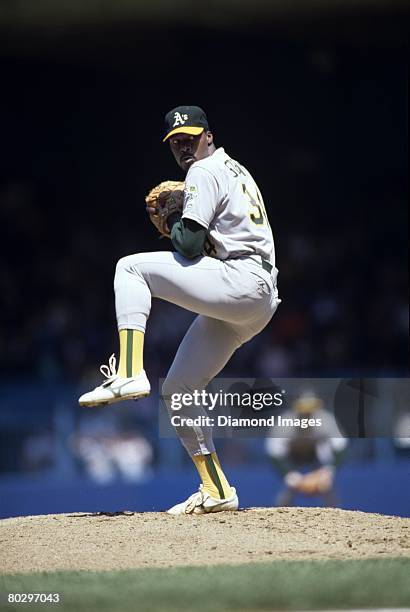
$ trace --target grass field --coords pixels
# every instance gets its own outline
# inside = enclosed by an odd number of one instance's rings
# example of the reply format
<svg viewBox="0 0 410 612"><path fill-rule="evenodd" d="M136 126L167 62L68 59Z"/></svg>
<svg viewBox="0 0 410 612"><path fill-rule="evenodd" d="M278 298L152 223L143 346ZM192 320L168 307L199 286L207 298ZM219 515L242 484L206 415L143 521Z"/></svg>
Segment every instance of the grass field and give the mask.
<svg viewBox="0 0 410 612"><path fill-rule="evenodd" d="M288 610L352 608L401 608L410 606L410 558L402 559L331 561L305 561L261 563L234 566L186 567L171 569L146 569L111 572L64 572L0 576L1 610L37 609L42 608L70 611L117 611L125 612L138 611L145 612L186 611L207 612ZM55 605L7 604L5 596L8 592L31 593L61 593L63 602Z"/></svg>

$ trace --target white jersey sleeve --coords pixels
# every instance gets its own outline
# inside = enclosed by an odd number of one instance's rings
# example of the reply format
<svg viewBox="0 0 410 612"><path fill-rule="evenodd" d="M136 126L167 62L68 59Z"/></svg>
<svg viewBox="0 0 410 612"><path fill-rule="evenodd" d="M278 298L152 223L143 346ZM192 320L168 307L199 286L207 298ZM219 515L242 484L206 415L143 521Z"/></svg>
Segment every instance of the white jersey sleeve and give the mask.
<svg viewBox="0 0 410 612"><path fill-rule="evenodd" d="M253 255L259 255L275 266L274 242L263 200L258 187L249 172L240 164L228 156L223 148L219 148L210 156L193 164L188 171L185 181L185 193L182 217L192 219L208 230L204 253L222 260Z"/></svg>
<svg viewBox="0 0 410 612"><path fill-rule="evenodd" d="M207 229L211 223L215 216L220 198L219 191L219 187L215 177L208 169L197 166L190 171L186 181L183 215L185 218L189 218L197 222Z"/></svg>

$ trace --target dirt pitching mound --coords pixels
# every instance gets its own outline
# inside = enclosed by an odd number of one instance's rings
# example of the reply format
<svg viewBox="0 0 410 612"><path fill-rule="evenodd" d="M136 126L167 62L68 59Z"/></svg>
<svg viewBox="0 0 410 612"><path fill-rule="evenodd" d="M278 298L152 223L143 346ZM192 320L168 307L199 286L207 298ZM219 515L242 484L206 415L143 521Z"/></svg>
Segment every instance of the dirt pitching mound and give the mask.
<svg viewBox="0 0 410 612"><path fill-rule="evenodd" d="M173 517L163 513L81 513L13 518L0 521L0 574L64 570L106 570L148 567L163 567L213 565L223 563L238 564L257 561L308 559L350 559L410 556L410 519L335 509L309 508L252 508L236 512L212 514L204 516Z"/></svg>

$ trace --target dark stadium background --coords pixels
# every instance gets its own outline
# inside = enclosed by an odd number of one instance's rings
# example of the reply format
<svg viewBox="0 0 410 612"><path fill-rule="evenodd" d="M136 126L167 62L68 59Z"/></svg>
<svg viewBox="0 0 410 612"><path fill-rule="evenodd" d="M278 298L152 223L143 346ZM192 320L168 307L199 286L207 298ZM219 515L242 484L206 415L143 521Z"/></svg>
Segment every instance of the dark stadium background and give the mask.
<svg viewBox="0 0 410 612"><path fill-rule="evenodd" d="M75 2L69 11L53 11L52 4L40 2L38 14L19 5L0 8L0 156L0 218L3 231L0 270L1 348L0 489L4 495L0 510L1 516L80 509L160 508L167 503L168 486L184 495L195 485L195 475L178 442L158 439L156 392L147 402L85 415L76 407L78 394L97 380L98 368L117 347L112 281L116 260L129 253L170 248L169 242L159 240L144 211L144 195L157 181L183 178L162 138L163 115L178 104L198 104L206 110L216 143L249 168L261 188L275 237L281 305L270 326L236 354L221 375L245 377L408 377L407 74L406 3L341 3L288 10L285 4L259 5L257 14L227 5L219 14L215 4L197 12L186 3L177 11L130 11L121 1L111 15L108 9L81 11ZM409 446L397 448L393 440L353 440L340 479L343 506L402 513L405 501L398 490L384 507L377 465L390 482L408 468ZM139 479L127 484L118 474L104 484L93 483L77 450L81 429L93 435L139 435L151 449ZM271 471L260 440L220 441L221 452L244 489L244 503L269 505L279 481ZM192 315L167 304L155 302L146 338L146 369L154 385L164 376ZM259 485L246 476L258 472Z"/></svg>

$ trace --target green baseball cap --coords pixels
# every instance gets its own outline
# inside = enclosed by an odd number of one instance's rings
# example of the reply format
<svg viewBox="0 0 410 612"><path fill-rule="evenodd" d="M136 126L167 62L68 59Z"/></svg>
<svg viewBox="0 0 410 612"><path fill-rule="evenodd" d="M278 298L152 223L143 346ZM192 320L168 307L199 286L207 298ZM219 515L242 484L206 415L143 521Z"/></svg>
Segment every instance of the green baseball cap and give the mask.
<svg viewBox="0 0 410 612"><path fill-rule="evenodd" d="M164 142L170 137L175 134L182 133L193 135L199 135L205 130L210 130L206 115L202 108L195 106L178 106L167 113L165 117L165 136L162 142Z"/></svg>

